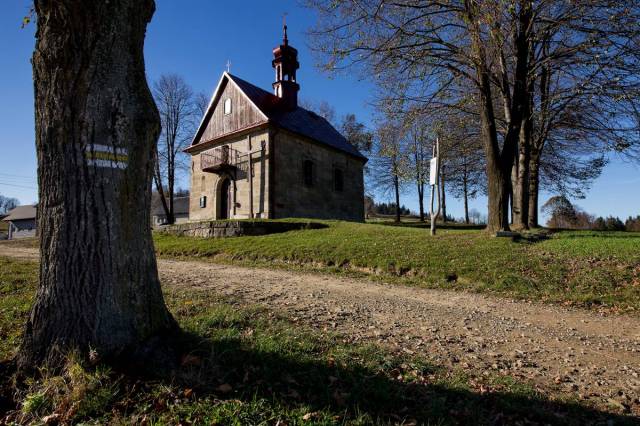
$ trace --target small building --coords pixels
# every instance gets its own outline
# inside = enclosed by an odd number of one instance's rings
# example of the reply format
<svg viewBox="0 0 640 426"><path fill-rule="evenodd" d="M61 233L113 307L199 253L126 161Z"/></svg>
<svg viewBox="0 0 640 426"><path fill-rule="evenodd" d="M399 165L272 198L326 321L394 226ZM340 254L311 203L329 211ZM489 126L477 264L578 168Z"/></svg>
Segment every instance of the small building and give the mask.
<svg viewBox="0 0 640 426"><path fill-rule="evenodd" d="M174 215L175 223L183 223L188 221L189 217L189 203L190 199L189 196L183 196L179 197L174 197ZM152 210L151 214L152 218L152 226L155 227L165 225L167 224L167 216L162 204L161 200L158 194L154 192L152 199Z"/></svg>
<svg viewBox="0 0 640 426"><path fill-rule="evenodd" d="M8 238L9 240L22 238L35 237L37 230L36 216L37 210L37 204L29 205L19 206L9 211L6 217L1 220L8 223Z"/></svg>
<svg viewBox="0 0 640 426"><path fill-rule="evenodd" d="M285 25L283 43L274 49L272 65L275 70L273 94L227 72L223 73L191 145L185 151L191 155L191 184L189 214L189 220L297 217L364 221L364 194L363 169L367 159L336 130L328 121L314 113L298 106L298 92L300 87L296 79L296 71L299 67L296 49L289 45Z"/></svg>

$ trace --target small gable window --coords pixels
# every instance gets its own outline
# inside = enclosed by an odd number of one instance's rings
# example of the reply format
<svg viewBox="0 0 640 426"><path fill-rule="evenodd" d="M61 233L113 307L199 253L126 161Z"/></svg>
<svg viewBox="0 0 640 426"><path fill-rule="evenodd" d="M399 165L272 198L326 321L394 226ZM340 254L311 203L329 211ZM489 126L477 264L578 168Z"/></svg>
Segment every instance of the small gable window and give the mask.
<svg viewBox="0 0 640 426"><path fill-rule="evenodd" d="M227 98L224 102L224 114L227 115L231 114L232 110L232 102L231 98Z"/></svg>
<svg viewBox="0 0 640 426"><path fill-rule="evenodd" d="M343 172L342 170L338 168L334 168L334 190L340 192L344 191L344 181Z"/></svg>
<svg viewBox="0 0 640 426"><path fill-rule="evenodd" d="M304 160L303 163L303 177L304 185L308 187L312 187L313 186L314 176L314 163L310 160Z"/></svg>

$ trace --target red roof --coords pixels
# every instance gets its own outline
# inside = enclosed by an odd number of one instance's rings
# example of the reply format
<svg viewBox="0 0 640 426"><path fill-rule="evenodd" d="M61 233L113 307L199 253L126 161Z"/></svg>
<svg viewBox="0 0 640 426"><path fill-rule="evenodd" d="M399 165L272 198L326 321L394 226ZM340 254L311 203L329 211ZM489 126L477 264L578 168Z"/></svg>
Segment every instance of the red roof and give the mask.
<svg viewBox="0 0 640 426"><path fill-rule="evenodd" d="M267 118L268 122L290 131L312 139L318 142L362 159L366 161L368 159L363 155L337 130L324 118L311 111L298 107L292 110L284 108L278 97L273 94L254 85L240 78L225 72L221 82L226 78L233 82ZM207 120L213 111L214 101L222 87L220 83L206 113L194 138L192 146L197 142L205 129Z"/></svg>

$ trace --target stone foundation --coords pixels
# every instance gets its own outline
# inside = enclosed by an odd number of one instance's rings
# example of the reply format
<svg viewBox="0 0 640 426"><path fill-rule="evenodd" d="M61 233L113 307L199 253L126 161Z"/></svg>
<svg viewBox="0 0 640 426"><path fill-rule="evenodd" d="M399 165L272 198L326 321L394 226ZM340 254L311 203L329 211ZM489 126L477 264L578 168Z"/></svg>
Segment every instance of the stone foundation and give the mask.
<svg viewBox="0 0 640 426"><path fill-rule="evenodd" d="M326 228L328 226L320 223L308 222L250 221L226 220L224 221L209 221L193 222L173 225L160 228L158 232L172 235L183 236L207 238L216 238L246 236L254 236L285 232L294 230Z"/></svg>

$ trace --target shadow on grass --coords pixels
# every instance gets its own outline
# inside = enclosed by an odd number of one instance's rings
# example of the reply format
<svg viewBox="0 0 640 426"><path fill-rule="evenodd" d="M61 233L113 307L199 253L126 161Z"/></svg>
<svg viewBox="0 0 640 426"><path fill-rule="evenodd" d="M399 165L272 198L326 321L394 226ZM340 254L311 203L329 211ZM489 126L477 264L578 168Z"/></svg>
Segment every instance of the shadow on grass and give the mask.
<svg viewBox="0 0 640 426"><path fill-rule="evenodd" d="M500 391L483 394L465 389L466 378L451 377L430 381L429 377L437 377L441 367L424 364L414 364L406 360L397 361L397 366L391 358L366 364L380 355L363 353L352 353L346 358L301 357L268 347L260 348L246 346L240 338L230 336L216 340L215 344L197 335L183 334L179 346L189 349L189 361L176 376L167 377L167 382L193 388L198 398L223 399L242 402L246 408L233 410L233 418L243 424L255 424L272 419L278 413L291 413L293 419L313 420L318 423L355 424L512 424L602 424L613 421L617 424L633 424L630 418L587 408L578 404L545 400L528 387L511 386L509 391ZM189 413L191 421L206 423L217 417L210 412L211 407L203 406Z"/></svg>
<svg viewBox="0 0 640 426"><path fill-rule="evenodd" d="M377 224L387 226L403 227L414 228L421 228L430 229L430 222L410 221L403 221L399 222L389 221L381 221L377 222L367 222L373 224ZM437 229L454 230L482 230L486 228L486 225L463 224L459 223L437 223Z"/></svg>
<svg viewBox="0 0 640 426"><path fill-rule="evenodd" d="M385 356L372 347L362 346L357 350L343 345L344 352L331 353L332 346L318 341L288 339L278 342L246 339L247 330L227 328L215 329L216 336L211 339L187 332L172 340L171 346L182 352L181 366L159 375L156 369L153 379L139 373L152 368L153 362L133 372L129 369L123 376L115 372L110 382L101 377L99 388L84 387L82 399L73 405L77 409L68 422L120 420L124 423L165 424L396 424L408 425L425 424L521 425L552 424L564 425L639 424L634 419L585 407L574 403L547 400L527 386L505 378L503 383L492 383L485 394L468 389L469 377L452 374L447 369L395 355ZM10 380L0 390L0 420L3 411L16 410ZM0 371L7 380L13 368L9 362L0 363ZM34 417L25 417L29 422L43 416ZM20 420L19 409L13 417Z"/></svg>
<svg viewBox="0 0 640 426"><path fill-rule="evenodd" d="M619 231L597 230L582 230L555 228L551 228L547 230L552 234L563 233L562 237L563 239L584 238L609 238L640 239L640 232L630 231Z"/></svg>

